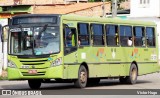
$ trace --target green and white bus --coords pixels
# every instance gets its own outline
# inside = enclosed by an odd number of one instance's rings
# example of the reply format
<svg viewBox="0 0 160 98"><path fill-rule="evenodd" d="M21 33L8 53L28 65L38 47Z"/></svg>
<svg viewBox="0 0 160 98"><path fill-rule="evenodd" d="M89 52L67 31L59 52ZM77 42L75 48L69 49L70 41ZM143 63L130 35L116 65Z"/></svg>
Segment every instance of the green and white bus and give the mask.
<svg viewBox="0 0 160 98"><path fill-rule="evenodd" d="M137 76L151 73L158 72L160 68L158 64L158 45L156 29L156 23L151 22L124 20L113 18L89 17L85 17L74 15L36 14L32 14L28 15L21 15L13 17L10 22L9 26L4 27L6 33L8 37L3 39L7 39L8 43L8 80L28 80L29 88L36 89L41 87L41 83L56 82L74 82L76 87L84 88L88 85L95 84L99 83L100 79L113 78L119 78L120 82L123 83L135 84L137 80Z"/></svg>

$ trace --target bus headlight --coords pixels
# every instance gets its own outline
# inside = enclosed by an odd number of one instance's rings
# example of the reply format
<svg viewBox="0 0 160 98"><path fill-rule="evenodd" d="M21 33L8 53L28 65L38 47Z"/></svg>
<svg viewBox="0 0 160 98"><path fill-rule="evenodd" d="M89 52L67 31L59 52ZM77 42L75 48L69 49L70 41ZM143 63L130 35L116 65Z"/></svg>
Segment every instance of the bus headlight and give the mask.
<svg viewBox="0 0 160 98"><path fill-rule="evenodd" d="M8 67L15 68L16 68L16 67L15 63L9 60L8 61Z"/></svg>
<svg viewBox="0 0 160 98"><path fill-rule="evenodd" d="M62 64L62 58L57 58L56 60L51 63L51 67L57 66Z"/></svg>

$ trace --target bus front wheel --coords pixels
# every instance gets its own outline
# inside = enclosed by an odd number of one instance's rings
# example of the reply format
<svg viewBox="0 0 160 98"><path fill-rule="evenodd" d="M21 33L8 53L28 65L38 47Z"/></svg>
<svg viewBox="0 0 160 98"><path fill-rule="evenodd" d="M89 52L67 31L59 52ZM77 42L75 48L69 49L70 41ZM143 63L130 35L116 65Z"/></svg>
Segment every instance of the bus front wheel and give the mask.
<svg viewBox="0 0 160 98"><path fill-rule="evenodd" d="M32 89L39 89L41 85L41 80L37 79L38 80L34 79L29 79L31 80L28 80L29 87Z"/></svg>
<svg viewBox="0 0 160 98"><path fill-rule="evenodd" d="M78 75L78 79L76 79L74 83L75 85L75 87L82 88L86 87L88 75L88 74L87 70L82 64L79 69Z"/></svg>

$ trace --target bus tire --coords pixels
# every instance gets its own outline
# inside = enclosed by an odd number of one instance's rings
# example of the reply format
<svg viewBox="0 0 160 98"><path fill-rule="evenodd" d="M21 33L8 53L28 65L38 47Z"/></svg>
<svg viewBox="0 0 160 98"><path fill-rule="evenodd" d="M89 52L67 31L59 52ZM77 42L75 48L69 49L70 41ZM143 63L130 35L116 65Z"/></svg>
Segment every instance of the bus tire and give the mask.
<svg viewBox="0 0 160 98"><path fill-rule="evenodd" d="M137 82L138 70L137 66L133 63L132 62L130 69L129 76L125 77L127 78L127 83L130 84L135 84Z"/></svg>
<svg viewBox="0 0 160 98"><path fill-rule="evenodd" d="M29 87L32 89L39 89L41 85L41 80L37 79L32 79L28 80Z"/></svg>
<svg viewBox="0 0 160 98"><path fill-rule="evenodd" d="M75 87L82 88L86 87L87 83L88 73L86 68L82 65L81 65L78 72L78 79L76 79L74 83L75 85Z"/></svg>

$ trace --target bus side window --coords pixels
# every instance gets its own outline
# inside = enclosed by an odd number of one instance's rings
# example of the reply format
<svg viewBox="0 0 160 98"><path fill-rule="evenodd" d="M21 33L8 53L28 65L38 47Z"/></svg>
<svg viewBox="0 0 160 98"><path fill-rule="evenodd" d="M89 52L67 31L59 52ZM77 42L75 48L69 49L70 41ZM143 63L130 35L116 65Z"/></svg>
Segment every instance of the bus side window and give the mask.
<svg viewBox="0 0 160 98"><path fill-rule="evenodd" d="M155 31L153 27L146 27L146 36L147 42L147 46L151 46L151 47L155 46Z"/></svg>
<svg viewBox="0 0 160 98"><path fill-rule="evenodd" d="M106 30L106 42L108 46L115 46L119 45L119 34L118 25L109 25L111 24L105 26Z"/></svg>
<svg viewBox="0 0 160 98"><path fill-rule="evenodd" d="M134 29L134 44L135 46L144 47L145 45L145 40L144 27L139 26L135 26Z"/></svg>
<svg viewBox="0 0 160 98"><path fill-rule="evenodd" d="M120 28L120 42L121 46L125 46L123 47L128 46L132 46L132 27L130 26L121 25Z"/></svg>
<svg viewBox="0 0 160 98"><path fill-rule="evenodd" d="M78 45L80 46L89 45L89 25L85 23L78 23Z"/></svg>
<svg viewBox="0 0 160 98"><path fill-rule="evenodd" d="M64 33L63 37L64 35L64 40L63 38L64 42L64 53L67 54L72 52L76 50L77 49L76 45L77 47L77 38L76 29L74 28L65 28L64 31L63 35Z"/></svg>
<svg viewBox="0 0 160 98"><path fill-rule="evenodd" d="M93 39L93 45L104 45L104 39L103 35L104 35L103 29L103 25L101 24L91 24L91 27L93 34L92 33Z"/></svg>

